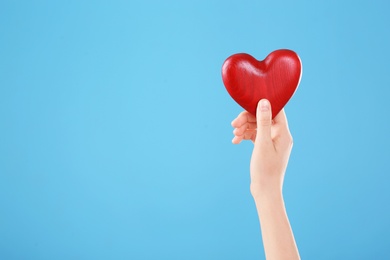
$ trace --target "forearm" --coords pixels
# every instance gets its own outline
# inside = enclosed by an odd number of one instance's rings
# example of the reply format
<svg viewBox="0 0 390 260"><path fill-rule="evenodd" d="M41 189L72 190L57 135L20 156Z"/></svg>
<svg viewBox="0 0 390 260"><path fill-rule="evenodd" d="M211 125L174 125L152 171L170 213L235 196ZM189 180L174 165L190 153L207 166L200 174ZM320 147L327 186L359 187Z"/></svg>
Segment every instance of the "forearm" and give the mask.
<svg viewBox="0 0 390 260"><path fill-rule="evenodd" d="M276 192L272 194L253 194L259 217L266 259L271 260L300 259L299 253L295 241L285 208L282 193Z"/></svg>

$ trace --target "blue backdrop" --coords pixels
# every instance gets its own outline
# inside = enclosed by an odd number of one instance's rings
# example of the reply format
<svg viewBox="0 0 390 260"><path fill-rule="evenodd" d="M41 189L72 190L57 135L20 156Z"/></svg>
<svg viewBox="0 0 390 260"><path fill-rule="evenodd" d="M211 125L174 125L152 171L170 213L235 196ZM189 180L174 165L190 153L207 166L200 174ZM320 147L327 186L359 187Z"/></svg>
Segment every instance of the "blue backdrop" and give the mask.
<svg viewBox="0 0 390 260"><path fill-rule="evenodd" d="M390 5L386 0L339 1L334 0L318 1L301 0L293 1L172 1L22 1L0 0L0 259L264 259L263 250L256 210L249 191L249 161L253 144L232 145L231 121L241 110L224 89L221 78L221 67L224 60L233 53L246 52L261 60L273 50L284 48L295 50L303 61L303 76L300 86L286 108L294 145L284 184L286 205L302 259L390 259L389 159L390 133L389 111Z"/></svg>

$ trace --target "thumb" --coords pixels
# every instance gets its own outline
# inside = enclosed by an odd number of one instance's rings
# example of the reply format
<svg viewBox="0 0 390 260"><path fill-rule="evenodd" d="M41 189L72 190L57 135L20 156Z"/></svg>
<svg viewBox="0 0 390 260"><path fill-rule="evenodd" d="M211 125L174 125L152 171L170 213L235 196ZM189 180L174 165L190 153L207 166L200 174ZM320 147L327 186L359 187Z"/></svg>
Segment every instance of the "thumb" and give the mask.
<svg viewBox="0 0 390 260"><path fill-rule="evenodd" d="M257 138L255 139L266 140L270 140L271 138L272 115L271 105L269 101L266 99L261 99L258 104L257 109L256 115L257 119Z"/></svg>

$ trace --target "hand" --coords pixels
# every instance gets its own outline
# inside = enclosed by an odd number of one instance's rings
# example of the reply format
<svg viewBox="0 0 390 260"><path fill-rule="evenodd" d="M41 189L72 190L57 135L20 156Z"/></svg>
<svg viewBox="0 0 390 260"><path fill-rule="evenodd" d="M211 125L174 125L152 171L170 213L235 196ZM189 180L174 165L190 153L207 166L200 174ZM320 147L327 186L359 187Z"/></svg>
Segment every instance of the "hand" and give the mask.
<svg viewBox="0 0 390 260"><path fill-rule="evenodd" d="M256 204L260 222L266 259L300 259L299 253L287 215L284 203L282 192L283 180L293 143L291 135L289 131L286 117L283 110L272 120L271 106L268 100L263 99L258 103L257 110L257 118L247 112L242 112L232 123L234 135L232 142L237 144L244 140L252 140L254 144L252 155L250 168L251 176L251 192Z"/></svg>
<svg viewBox="0 0 390 260"><path fill-rule="evenodd" d="M289 130L286 116L283 109L272 121L271 105L268 100L263 99L259 101L257 109L257 118L245 110L237 118L232 121L232 126L235 128L233 132L235 136L232 141L234 144L238 144L243 140L252 140L254 147L252 155L250 168L251 176L251 191L253 196L274 193L282 193L283 180L293 143L292 137Z"/></svg>

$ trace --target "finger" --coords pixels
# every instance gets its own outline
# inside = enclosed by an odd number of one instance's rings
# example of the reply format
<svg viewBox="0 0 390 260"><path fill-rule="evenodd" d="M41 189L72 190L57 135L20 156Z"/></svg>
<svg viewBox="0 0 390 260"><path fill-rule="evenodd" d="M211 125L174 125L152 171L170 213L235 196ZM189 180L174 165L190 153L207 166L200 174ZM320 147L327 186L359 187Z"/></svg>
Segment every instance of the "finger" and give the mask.
<svg viewBox="0 0 390 260"><path fill-rule="evenodd" d="M235 135L231 143L238 144L243 140L252 140L253 142L255 135L256 137L256 129L248 129L241 135Z"/></svg>
<svg viewBox="0 0 390 260"><path fill-rule="evenodd" d="M246 131L243 138L245 140L252 140L253 137L256 133L256 131Z"/></svg>
<svg viewBox="0 0 390 260"><path fill-rule="evenodd" d="M283 146L286 145L292 147L293 139L289 129L288 122L284 109L283 111L282 109L274 119L275 120L273 130L274 135L273 139L277 142L283 144Z"/></svg>
<svg viewBox="0 0 390 260"><path fill-rule="evenodd" d="M270 101L263 99L259 101L257 108L257 136L256 140L261 140L266 141L264 140L270 141L271 139L272 114L272 113Z"/></svg>
<svg viewBox="0 0 390 260"><path fill-rule="evenodd" d="M275 117L273 121L274 126L279 132L281 131L285 132L289 132L288 122L284 109L282 109Z"/></svg>
<svg viewBox="0 0 390 260"><path fill-rule="evenodd" d="M236 128L237 128L248 122L255 123L256 121L256 117L248 112L247 111L243 111L232 121L231 125Z"/></svg>
<svg viewBox="0 0 390 260"><path fill-rule="evenodd" d="M287 125L287 119L286 115L284 111L284 109L282 109L274 118L273 120L274 124L281 125Z"/></svg>
<svg viewBox="0 0 390 260"><path fill-rule="evenodd" d="M246 130L256 130L257 124L255 123L247 123L239 127L234 129L233 134L236 135L242 135L244 134Z"/></svg>
<svg viewBox="0 0 390 260"><path fill-rule="evenodd" d="M232 142L233 144L237 144L241 143L242 139L243 141L243 135L241 136L234 136L233 140L232 138Z"/></svg>

